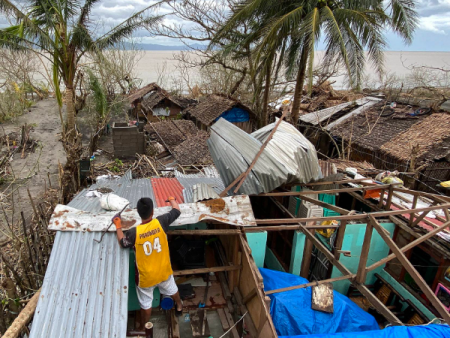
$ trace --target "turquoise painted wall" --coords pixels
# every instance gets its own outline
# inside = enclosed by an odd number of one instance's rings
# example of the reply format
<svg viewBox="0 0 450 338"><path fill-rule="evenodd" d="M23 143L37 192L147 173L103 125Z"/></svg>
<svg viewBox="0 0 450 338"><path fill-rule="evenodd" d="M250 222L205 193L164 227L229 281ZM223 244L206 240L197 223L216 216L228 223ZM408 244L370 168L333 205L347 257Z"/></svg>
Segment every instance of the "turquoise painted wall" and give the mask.
<svg viewBox="0 0 450 338"><path fill-rule="evenodd" d="M286 272L282 266L279 262L275 255L273 254L272 250L267 247L266 251L265 260L265 266L270 269L279 271Z"/></svg>
<svg viewBox="0 0 450 338"><path fill-rule="evenodd" d="M265 258L266 254L267 238L267 231L262 231L264 232L260 232L248 233L246 234L248 243L251 249L254 260L257 267L264 267Z"/></svg>
<svg viewBox="0 0 450 338"><path fill-rule="evenodd" d="M292 250L291 253L291 260L289 269L289 273L296 275L300 275L301 266L304 249L305 241L305 236L302 232L298 231L295 231L294 233Z"/></svg>
<svg viewBox="0 0 450 338"><path fill-rule="evenodd" d="M387 272L383 269L380 273L379 271L380 276L384 278L387 282L393 286L394 288L403 298L408 299L427 316L430 321L437 317L430 311L415 297L397 281Z"/></svg>
<svg viewBox="0 0 450 338"><path fill-rule="evenodd" d="M356 273L358 267L362 246L364 239L366 224L351 224L346 227L342 249L351 252L351 257L347 257L342 254L341 253L339 261L345 265L352 273ZM389 248L379 234L374 230L372 235L370 249L367 264L368 266L386 257L389 253ZM342 281L333 282L334 289L342 294L346 294L351 283L346 280ZM384 269L385 265L383 265L371 271L367 275L366 284L373 284L375 281L374 273L379 273ZM385 229L389 231L391 238L392 238L395 227L394 223L380 223ZM331 278L342 276L339 270L335 267L333 267Z"/></svg>

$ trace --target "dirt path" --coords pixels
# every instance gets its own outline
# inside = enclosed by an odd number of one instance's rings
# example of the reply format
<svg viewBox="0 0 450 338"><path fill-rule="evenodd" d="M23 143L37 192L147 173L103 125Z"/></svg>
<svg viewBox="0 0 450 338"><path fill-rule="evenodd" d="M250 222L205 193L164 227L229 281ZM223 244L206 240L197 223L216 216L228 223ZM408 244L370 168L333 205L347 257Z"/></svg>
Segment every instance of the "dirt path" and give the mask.
<svg viewBox="0 0 450 338"><path fill-rule="evenodd" d="M48 175L50 176L52 186L57 186L58 182L58 160L63 166L65 163L65 153L62 145L59 139L60 137L61 125L56 100L52 99L47 99L36 103L30 110L30 111L19 117L15 121L6 123L0 126L0 134L20 131L21 126L25 124L33 125L33 129L30 133L30 138L36 140L39 144L34 153L30 153L23 160L20 153L15 155L11 163L14 176L14 183L8 182L0 186L1 192L0 198L4 199L6 194L7 201L10 205L14 202L14 220L16 221L23 210L27 218L31 215L31 211L30 204L27 192L27 187L35 200L39 195L43 193L49 184ZM5 234L5 226L3 216L0 216L0 245L5 242L8 238ZM10 195L13 190L13 196Z"/></svg>

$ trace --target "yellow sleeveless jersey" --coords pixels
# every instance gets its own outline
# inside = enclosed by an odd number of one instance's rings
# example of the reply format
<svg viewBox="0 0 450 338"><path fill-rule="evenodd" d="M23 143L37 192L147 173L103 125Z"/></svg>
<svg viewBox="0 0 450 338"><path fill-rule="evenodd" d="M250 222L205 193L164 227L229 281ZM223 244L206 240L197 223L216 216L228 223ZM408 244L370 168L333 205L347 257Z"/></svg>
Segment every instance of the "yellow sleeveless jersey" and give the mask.
<svg viewBox="0 0 450 338"><path fill-rule="evenodd" d="M168 279L171 274L173 274L170 259L169 249L167 237L160 223L157 219L154 219L146 224L142 224L136 227L136 238L135 242L136 262L137 268L139 275L139 281L138 286L142 288L152 287Z"/></svg>

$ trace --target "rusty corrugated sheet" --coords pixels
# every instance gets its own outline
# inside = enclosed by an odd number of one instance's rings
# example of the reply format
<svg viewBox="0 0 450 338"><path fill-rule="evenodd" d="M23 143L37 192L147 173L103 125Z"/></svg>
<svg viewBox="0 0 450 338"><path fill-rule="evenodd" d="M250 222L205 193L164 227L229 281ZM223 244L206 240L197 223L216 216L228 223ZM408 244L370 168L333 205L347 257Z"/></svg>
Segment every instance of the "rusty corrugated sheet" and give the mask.
<svg viewBox="0 0 450 338"><path fill-rule="evenodd" d="M165 202L170 195L176 198L178 203L184 203L183 192L183 187L176 178L152 178L151 181L155 198L156 206L158 207L169 206L169 203Z"/></svg>

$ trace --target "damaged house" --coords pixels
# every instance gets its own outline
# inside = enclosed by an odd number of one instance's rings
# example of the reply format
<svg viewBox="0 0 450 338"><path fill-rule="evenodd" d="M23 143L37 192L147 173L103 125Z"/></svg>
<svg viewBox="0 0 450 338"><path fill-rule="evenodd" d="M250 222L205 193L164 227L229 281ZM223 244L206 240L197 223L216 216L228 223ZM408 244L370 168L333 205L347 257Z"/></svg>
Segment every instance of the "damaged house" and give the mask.
<svg viewBox="0 0 450 338"><path fill-rule="evenodd" d="M235 125L241 129L249 133L252 132L255 125L256 116L252 110L238 100L222 95L214 94L200 99L199 103L191 106L185 110L186 118L192 120L200 130L208 130L220 117Z"/></svg>
<svg viewBox="0 0 450 338"><path fill-rule="evenodd" d="M157 122L162 118L175 119L179 117L183 109L185 109L193 101L185 99L178 99L170 94L155 83L151 83L129 95L128 100L131 105L132 115L135 118L140 122L144 123L151 122Z"/></svg>

